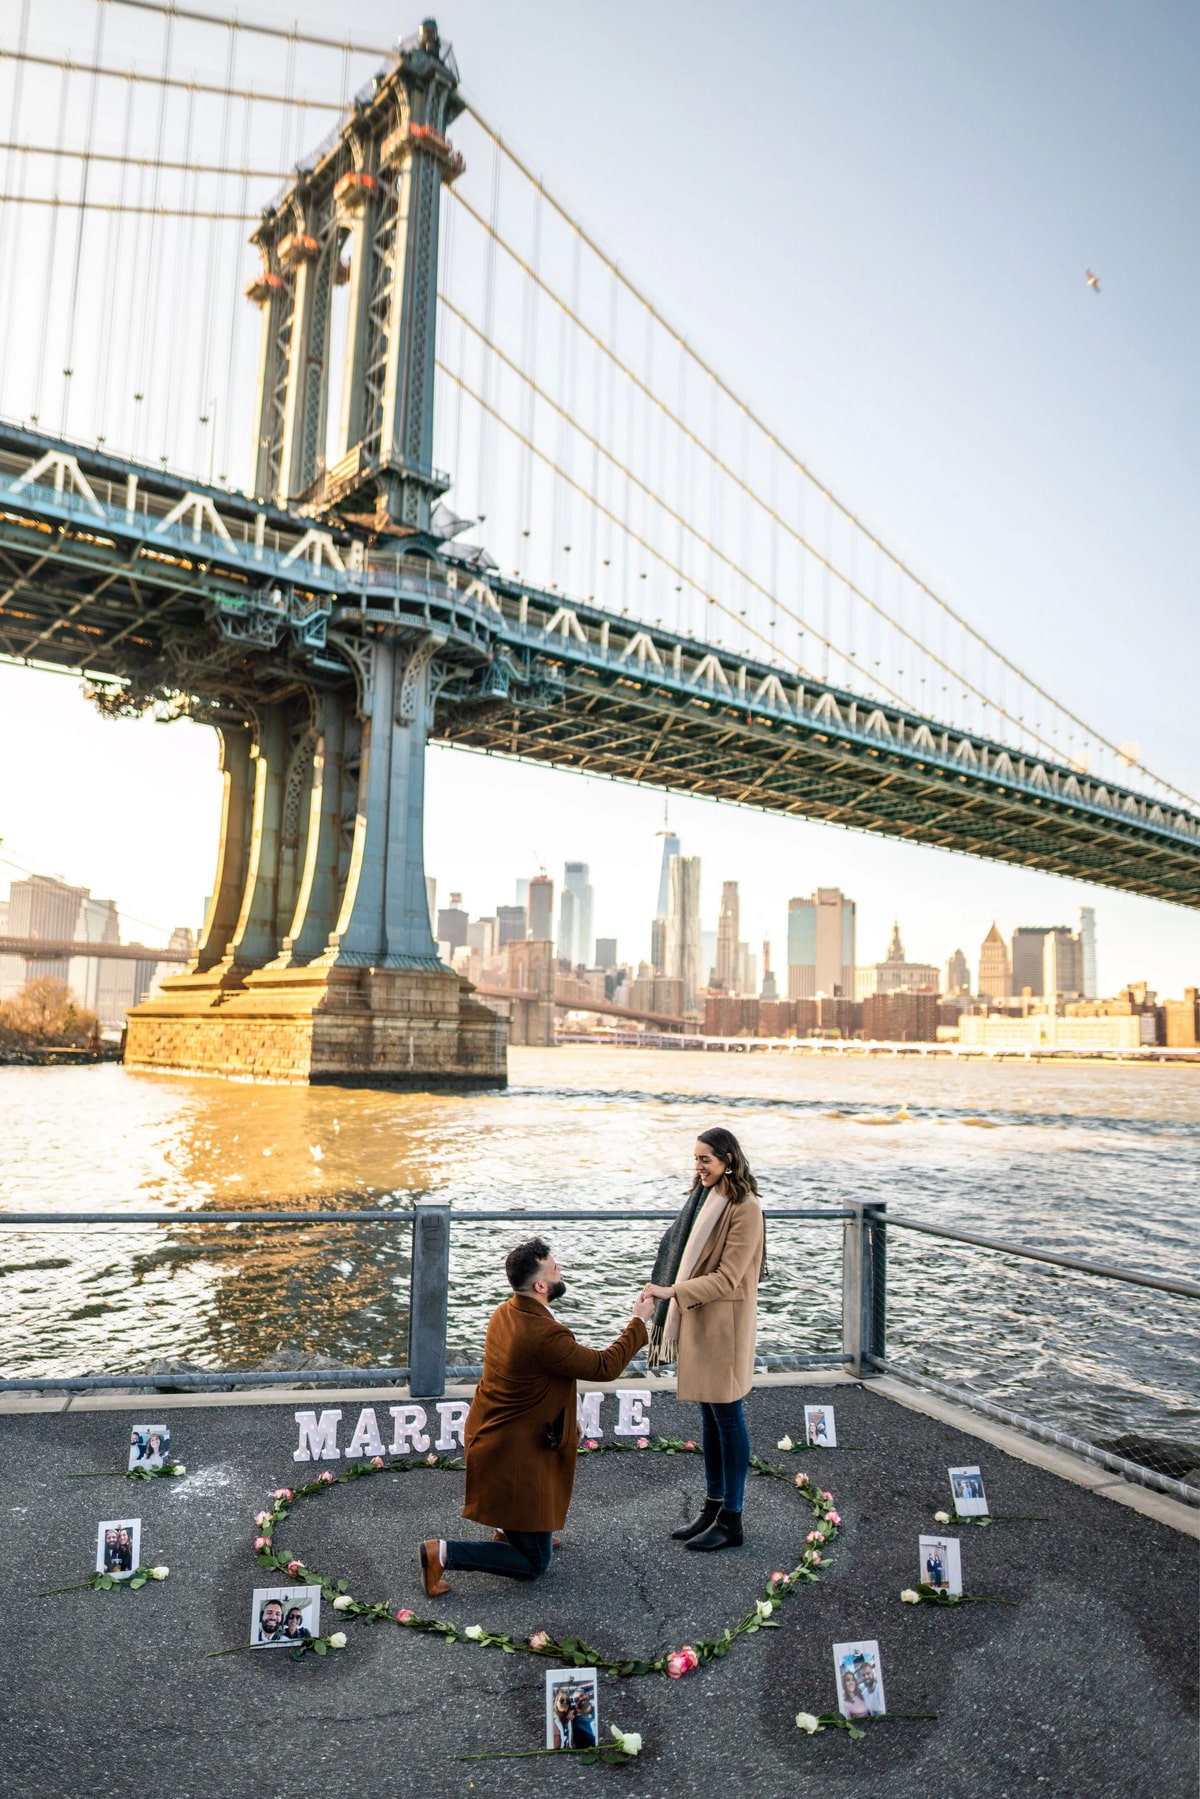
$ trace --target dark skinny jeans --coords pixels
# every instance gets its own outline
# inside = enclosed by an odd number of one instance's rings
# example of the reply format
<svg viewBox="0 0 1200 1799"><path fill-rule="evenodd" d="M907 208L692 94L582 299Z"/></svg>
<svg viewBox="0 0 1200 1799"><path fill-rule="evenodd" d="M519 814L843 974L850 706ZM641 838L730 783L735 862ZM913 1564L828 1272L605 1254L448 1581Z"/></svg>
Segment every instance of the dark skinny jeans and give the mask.
<svg viewBox="0 0 1200 1799"><path fill-rule="evenodd" d="M718 1403L701 1402L702 1422L702 1441L705 1465L707 1495L711 1500L720 1498L726 1511L741 1514L750 1458L750 1441L744 1415L743 1400Z"/></svg>
<svg viewBox="0 0 1200 1799"><path fill-rule="evenodd" d="M445 1569L486 1571L522 1581L536 1580L548 1570L552 1557L552 1532L532 1533L506 1530L506 1542L498 1543L487 1540L447 1540Z"/></svg>

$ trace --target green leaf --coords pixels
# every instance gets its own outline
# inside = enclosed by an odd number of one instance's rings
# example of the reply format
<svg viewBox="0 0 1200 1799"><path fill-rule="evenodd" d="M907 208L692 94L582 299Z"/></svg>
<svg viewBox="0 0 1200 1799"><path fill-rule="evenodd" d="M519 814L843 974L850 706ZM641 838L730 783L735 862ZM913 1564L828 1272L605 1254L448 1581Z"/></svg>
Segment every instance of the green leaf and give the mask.
<svg viewBox="0 0 1200 1799"><path fill-rule="evenodd" d="M314 1653L320 1656L324 1656L327 1652L327 1646L323 1639L315 1639L312 1646Z"/></svg>

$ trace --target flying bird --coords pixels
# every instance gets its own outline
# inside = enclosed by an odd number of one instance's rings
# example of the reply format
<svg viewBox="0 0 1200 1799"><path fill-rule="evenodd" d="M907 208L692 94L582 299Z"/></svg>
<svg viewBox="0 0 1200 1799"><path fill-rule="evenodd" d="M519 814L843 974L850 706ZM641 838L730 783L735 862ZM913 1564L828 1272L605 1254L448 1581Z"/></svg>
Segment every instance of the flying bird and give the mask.
<svg viewBox="0 0 1200 1799"><path fill-rule="evenodd" d="M1090 268L1085 271L1085 279L1087 284L1094 292L1098 293L1101 291L1099 278Z"/></svg>

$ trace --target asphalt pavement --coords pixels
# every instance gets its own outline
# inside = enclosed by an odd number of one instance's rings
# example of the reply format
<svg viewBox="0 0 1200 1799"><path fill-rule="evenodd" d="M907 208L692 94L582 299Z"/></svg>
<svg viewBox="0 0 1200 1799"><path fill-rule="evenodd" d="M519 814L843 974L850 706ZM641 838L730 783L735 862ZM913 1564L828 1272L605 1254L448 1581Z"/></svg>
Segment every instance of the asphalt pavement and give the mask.
<svg viewBox="0 0 1200 1799"><path fill-rule="evenodd" d="M348 1648L321 1659L263 1650L208 1659L205 1652L248 1640L252 1589L269 1582L253 1558L254 1516L273 1488L313 1472L294 1463L296 1402L178 1408L163 1398L139 1409L0 1416L5 1523L0 1542L5 1672L0 1710L0 1790L9 1799L96 1793L118 1799L154 1788L181 1799L291 1799L298 1792L451 1796L605 1790L659 1796L744 1790L835 1799L1118 1799L1192 1799L1196 1792L1197 1544L1189 1536L857 1386L764 1388L747 1402L755 1452L822 1478L843 1519L825 1577L783 1604L778 1622L683 1679L602 1677L600 1722L643 1734L642 1756L620 1769L556 1759L464 1763L466 1753L541 1747L545 1663L382 1625L348 1625ZM745 1613L771 1571L796 1565L811 1519L790 1484L751 1477L744 1549L698 1557L668 1539L704 1492L700 1458L646 1454L583 1459L563 1548L544 1581L527 1587L486 1575L456 1574L450 1596L426 1602L417 1576L416 1542L427 1534L481 1534L458 1521L463 1475L437 1470L360 1481L296 1506L276 1542L367 1598L526 1638L537 1629L584 1638L611 1654L652 1655L719 1632ZM1018 1602L936 1611L899 1602L918 1576L917 1537L949 1503L948 1466L978 1462L995 1512L1044 1519L960 1528L965 1590ZM794 1714L835 1709L833 1643L877 1639L890 1710L937 1713L933 1721L884 1720L857 1743L840 1731L802 1735ZM34 1594L87 1575L101 1518L141 1517L143 1562L169 1564L170 1579L137 1592ZM142 1483L68 1476L122 1465L131 1421L168 1419L185 1477ZM784 1456L774 1446L785 1432L800 1441L804 1403L834 1402L841 1448ZM656 1391L650 1421L655 1434L698 1435L698 1411ZM360 1407L342 1401L344 1447ZM617 1401L608 1397L601 1416L610 1435Z"/></svg>

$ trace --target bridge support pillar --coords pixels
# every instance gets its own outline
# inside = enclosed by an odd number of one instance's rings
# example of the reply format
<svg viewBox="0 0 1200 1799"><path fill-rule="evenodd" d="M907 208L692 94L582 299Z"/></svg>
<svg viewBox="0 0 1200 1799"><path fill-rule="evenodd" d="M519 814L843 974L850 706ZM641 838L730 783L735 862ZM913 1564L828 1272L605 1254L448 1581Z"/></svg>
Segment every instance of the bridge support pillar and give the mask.
<svg viewBox="0 0 1200 1799"><path fill-rule="evenodd" d="M471 985L439 961L428 914L423 859L424 754L428 724L430 661L437 644L427 639L414 642L380 640L359 657L359 692L305 693L259 709L252 726L221 731L225 796L217 878L197 962L128 1016L126 1065L288 1083L477 1088L504 1085L507 1024L472 996Z"/></svg>

